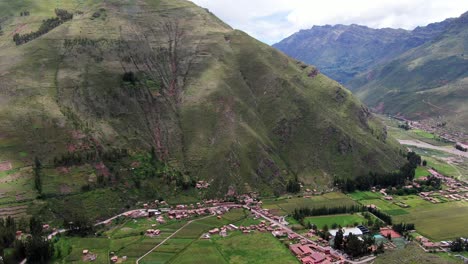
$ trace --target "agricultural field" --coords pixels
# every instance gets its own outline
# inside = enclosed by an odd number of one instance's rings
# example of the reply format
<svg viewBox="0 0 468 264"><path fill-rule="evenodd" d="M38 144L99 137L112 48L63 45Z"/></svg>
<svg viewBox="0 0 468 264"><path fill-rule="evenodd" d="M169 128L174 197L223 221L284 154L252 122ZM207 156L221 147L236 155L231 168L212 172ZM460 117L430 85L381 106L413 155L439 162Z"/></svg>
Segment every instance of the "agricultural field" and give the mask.
<svg viewBox="0 0 468 264"><path fill-rule="evenodd" d="M200 239L191 244L189 247L167 263L181 264L190 263L250 263L254 264L259 263L277 263L279 264L298 263L297 260L281 242L269 233L261 233L257 232L246 234L237 231L231 233L225 238L218 236L213 236L211 240L204 240ZM150 262L154 264L159 262Z"/></svg>
<svg viewBox="0 0 468 264"><path fill-rule="evenodd" d="M165 239L178 231L174 236L153 252L143 259L141 263L165 263L175 257L182 252L193 243L204 233L210 229L231 223L240 224L248 219L252 219L247 211L240 209L235 209L223 215L221 219L211 216L204 218L200 218L185 226L186 220L181 221L171 220L164 224L158 224L154 218L129 219L118 221L113 227L98 231L98 236L89 238L70 237L64 236L58 237L55 246L56 250L55 263L82 263L82 249L88 249L91 253L96 255L96 260L92 263L109 263L109 253L113 252L120 257L126 256L129 263L133 263L139 258ZM145 231L151 228L156 228L161 230L161 235L154 237L149 237L144 235Z"/></svg>
<svg viewBox="0 0 468 264"><path fill-rule="evenodd" d="M317 208L322 207L340 206L349 205L353 205L358 204L343 193L336 192L332 192L317 196L312 196L311 198L295 197L289 199L287 198L282 198L267 200L263 200L263 208L270 209L273 214L282 215L291 214L295 209L303 207Z"/></svg>
<svg viewBox="0 0 468 264"><path fill-rule="evenodd" d="M455 259L451 257L444 257L437 254L430 254L423 251L420 246L413 242L405 247L404 249L394 250L388 250L383 254L378 256L374 263L377 264L383 264L402 263L402 259L406 261L403 263L426 263L441 264L460 263L460 260Z"/></svg>
<svg viewBox="0 0 468 264"><path fill-rule="evenodd" d="M418 129L405 130L397 126L403 123L399 121L394 119L389 119L388 117L380 115L376 115L387 125L387 130L390 135L397 139L404 140L419 140L433 145L440 146L451 146L452 144L443 140L439 137L431 133Z"/></svg>
<svg viewBox="0 0 468 264"><path fill-rule="evenodd" d="M308 217L305 218L304 221L316 225L319 229L323 229L323 228L326 224L330 229L332 224L336 224L343 227L352 226L353 226L357 223L358 224L362 224L367 222L367 221L364 217L359 214L344 214L340 215L330 215L326 216Z"/></svg>
<svg viewBox="0 0 468 264"><path fill-rule="evenodd" d="M422 206L414 206L405 210L408 214L395 215L393 216L394 222L399 222L414 223L418 232L422 235L427 237L436 241L445 240L449 240L461 236L468 236L468 231L466 228L466 218L468 215L468 206L466 202L445 202L447 203L429 204Z"/></svg>
<svg viewBox="0 0 468 264"><path fill-rule="evenodd" d="M381 194L369 192L355 192L348 195L360 203L364 205L374 204L382 211L392 216L393 222L397 223L401 222L414 223L418 232L422 235L437 241L452 239L459 236L467 236L465 225L468 212L468 204L465 202L452 202L454 201L433 204L416 195L397 196L393 196L394 201L387 201L383 199ZM399 206L398 204L403 204L409 207ZM466 234L462 234L464 230Z"/></svg>
<svg viewBox="0 0 468 264"><path fill-rule="evenodd" d="M415 172L415 179L416 179L430 175L430 174L426 168L420 166L419 168L418 166Z"/></svg>

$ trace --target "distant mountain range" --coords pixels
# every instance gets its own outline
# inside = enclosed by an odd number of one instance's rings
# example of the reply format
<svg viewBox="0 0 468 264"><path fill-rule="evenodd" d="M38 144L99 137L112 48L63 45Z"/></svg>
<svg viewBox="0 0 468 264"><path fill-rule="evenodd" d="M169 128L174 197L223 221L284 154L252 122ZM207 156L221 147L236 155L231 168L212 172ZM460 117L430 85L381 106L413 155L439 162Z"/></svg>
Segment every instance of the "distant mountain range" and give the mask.
<svg viewBox="0 0 468 264"><path fill-rule="evenodd" d="M291 56L317 66L321 72L337 80L348 87L367 104L382 113L397 114L416 119L443 117L453 125L467 128L467 95L468 57L466 53L468 45L468 33L467 13L458 18L451 18L439 23L434 23L424 27L419 27L411 31L400 29L374 29L357 25L315 26L309 30L303 30L285 39L274 46Z"/></svg>

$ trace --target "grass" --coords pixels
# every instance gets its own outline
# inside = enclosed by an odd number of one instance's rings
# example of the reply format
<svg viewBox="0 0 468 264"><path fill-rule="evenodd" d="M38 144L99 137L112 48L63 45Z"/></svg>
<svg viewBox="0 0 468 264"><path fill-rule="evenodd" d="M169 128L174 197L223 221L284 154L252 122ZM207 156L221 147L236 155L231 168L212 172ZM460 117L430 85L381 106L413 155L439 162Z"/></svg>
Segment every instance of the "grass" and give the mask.
<svg viewBox="0 0 468 264"><path fill-rule="evenodd" d="M416 171L415 172L415 177L416 179L430 175L430 174L426 168L422 167L417 167Z"/></svg>
<svg viewBox="0 0 468 264"><path fill-rule="evenodd" d="M320 230L321 229L326 225L330 228L332 224L336 224L341 226L344 227L350 226L354 226L355 223L361 224L367 222L365 218L358 214L345 214L343 215L336 215L324 216L310 217L306 217L305 220L306 221L317 226Z"/></svg>
<svg viewBox="0 0 468 264"><path fill-rule="evenodd" d="M378 193L379 192L363 191L356 191L348 194L352 199L358 201L363 200L378 199L382 197L382 194Z"/></svg>
<svg viewBox="0 0 468 264"><path fill-rule="evenodd" d="M58 262L67 262L75 263L81 260L83 249L88 249L92 252L98 254L97 263L108 263L107 257L110 252L114 252L120 257L127 256L129 262L134 262L160 242L185 225L188 221L184 220L178 221L174 220L170 220L165 224L159 224L155 227L151 226L157 223L154 218L142 218L138 219L129 219L106 230L102 233L102 237L95 238L61 237L55 245L57 249L61 252L62 257L55 260ZM186 226L170 239L156 250L143 259L142 263L166 263L186 250L192 244L199 239L200 235L215 227L219 227L230 223L241 224L239 223L259 222L249 217L249 212L243 209L234 209L226 213L220 220L213 216L197 220ZM141 234L148 228L156 228L161 230L161 234L156 237L148 237Z"/></svg>
<svg viewBox="0 0 468 264"><path fill-rule="evenodd" d="M393 218L394 222L399 222L414 223L418 232L419 233L429 238L437 241L453 239L460 236L467 236L468 232L466 229L466 217L468 214L468 207L465 202L445 202L447 203L433 204L420 204L416 207L414 202L412 208L405 209L409 214L394 215Z"/></svg>
<svg viewBox="0 0 468 264"><path fill-rule="evenodd" d="M460 262L453 259L449 259L440 256L436 254L430 254L425 252L414 242L405 247L404 249L398 250L388 250L383 254L377 257L374 263L377 264L407 263L412 264L426 263L441 264L458 263Z"/></svg>
<svg viewBox="0 0 468 264"><path fill-rule="evenodd" d="M355 192L348 195L364 205L374 204L382 211L392 216L394 223L404 222L409 223L414 223L418 232L427 237L436 241L453 239L459 236L467 236L466 228L464 228L468 211L468 205L464 202L446 202L437 204L433 204L416 195L394 196L394 201L388 201L377 198L377 194L369 192ZM401 203L408 205L408 208L402 208L396 204Z"/></svg>
<svg viewBox="0 0 468 264"><path fill-rule="evenodd" d="M247 235L237 231L231 233L225 238L216 236L209 240L197 240L185 250L168 263L202 263L253 263L251 264L262 263L299 263L281 242L268 233L260 233L256 232Z"/></svg>

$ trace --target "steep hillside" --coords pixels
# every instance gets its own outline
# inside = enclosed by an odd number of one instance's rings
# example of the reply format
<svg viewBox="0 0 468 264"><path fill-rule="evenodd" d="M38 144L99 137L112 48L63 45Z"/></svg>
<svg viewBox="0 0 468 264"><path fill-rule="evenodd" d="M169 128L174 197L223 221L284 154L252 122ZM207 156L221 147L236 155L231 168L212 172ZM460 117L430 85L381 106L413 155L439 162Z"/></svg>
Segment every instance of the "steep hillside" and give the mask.
<svg viewBox="0 0 468 264"><path fill-rule="evenodd" d="M347 84L347 82L358 74L366 71L379 64L390 60L410 49L421 45L433 39L442 33L452 20L449 19L439 23L434 23L424 27L419 27L411 31L400 29L382 28L384 29L375 29L364 26L356 25L315 26L308 30L302 30L272 46L299 60L318 66L321 72L343 84Z"/></svg>
<svg viewBox="0 0 468 264"><path fill-rule="evenodd" d="M460 18L453 20L445 32L436 39L405 53L393 60L361 75L357 78L349 82L349 87L370 106L383 113L398 114L413 119L437 118L443 122L463 130L468 128L468 58L466 54L468 45L468 13L464 13Z"/></svg>
<svg viewBox="0 0 468 264"><path fill-rule="evenodd" d="M208 11L183 0L106 0L85 1L29 0L10 3L0 2L0 15L3 19L0 54L0 160L11 166L0 172L2 177L15 178L1 191L10 195L22 193L24 200L34 199L31 165L36 156L42 163L42 196L47 198L42 213L81 206L117 210L140 197L136 189L145 190L145 197L166 197L176 194L178 199L187 196L222 196L228 191L240 193L253 190L268 194L285 192L287 180L296 178L311 186L330 186L335 178L353 177L371 171L390 171L401 165L400 148L363 105L338 83L317 72L315 68L298 62L223 23ZM182 191L194 181L204 179L212 184L206 192ZM42 20L59 17L46 23ZM145 156L153 148L151 157Z"/></svg>

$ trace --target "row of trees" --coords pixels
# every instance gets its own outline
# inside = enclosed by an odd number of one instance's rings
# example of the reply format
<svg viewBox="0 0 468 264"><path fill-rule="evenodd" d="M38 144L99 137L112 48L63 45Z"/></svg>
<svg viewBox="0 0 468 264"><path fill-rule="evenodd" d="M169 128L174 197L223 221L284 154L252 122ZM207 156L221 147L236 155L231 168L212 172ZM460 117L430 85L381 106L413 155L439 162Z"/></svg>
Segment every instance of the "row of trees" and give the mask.
<svg viewBox="0 0 468 264"><path fill-rule="evenodd" d="M356 190L360 190L364 191L369 190L374 186L385 187L389 187L400 186L404 185L406 181L410 181L414 180L416 167L421 164L421 157L413 152L409 152L407 155L408 162L403 166L396 172L384 174L380 174L371 172L366 175L362 175L354 179L336 179L335 184L342 190L346 192L352 192Z"/></svg>
<svg viewBox="0 0 468 264"><path fill-rule="evenodd" d="M112 149L104 151L99 149L96 151L92 151L67 153L58 158L56 156L54 159L54 167L65 166L70 166L81 165L88 162L95 162L99 161L110 162L115 162L120 160L120 159L128 157L129 153L127 149Z"/></svg>
<svg viewBox="0 0 468 264"><path fill-rule="evenodd" d="M20 16L30 16L30 11L22 11L21 13L20 11Z"/></svg>
<svg viewBox="0 0 468 264"><path fill-rule="evenodd" d="M46 263L50 260L54 253L54 245L43 236L42 225L38 219L34 217L31 218L27 227L22 225L21 223L17 223L13 218L9 217L5 219L0 219L0 230L1 246L0 251L4 263L18 263L25 258L27 258L29 263L40 263L38 264ZM29 235L22 239L16 239L16 230L22 229L26 232L25 228L29 228ZM7 255L4 254L4 248L12 248L11 253Z"/></svg>
<svg viewBox="0 0 468 264"><path fill-rule="evenodd" d="M454 240L451 245L451 251L456 252L468 251L468 240L462 238L458 238Z"/></svg>
<svg viewBox="0 0 468 264"><path fill-rule="evenodd" d="M414 230L415 230L415 225L412 223L406 223L408 224L402 223L398 223L400 224L394 224L392 227L393 230L401 234L402 234L409 231Z"/></svg>
<svg viewBox="0 0 468 264"><path fill-rule="evenodd" d="M298 193L300 191L301 187L299 182L296 176L294 179L290 179L287 184L286 188L287 192L292 193Z"/></svg>
<svg viewBox="0 0 468 264"><path fill-rule="evenodd" d="M35 157L34 166L33 165L34 179L34 185L39 194L42 194L42 184L41 179L42 169L42 165L38 157Z"/></svg>
<svg viewBox="0 0 468 264"><path fill-rule="evenodd" d="M367 207L368 211L373 214L380 219L389 225L392 225L392 220L391 216L383 212L382 212L376 208Z"/></svg>
<svg viewBox="0 0 468 264"><path fill-rule="evenodd" d="M314 208L304 207L297 209L294 210L293 214L293 218L294 218L299 221L301 221L306 217L310 216L331 215L338 214L351 213L362 212L366 210L366 208L362 206L358 205L351 205L351 206L329 207L324 207Z"/></svg>
<svg viewBox="0 0 468 264"><path fill-rule="evenodd" d="M65 10L61 9L56 9L54 14L58 17L46 19L48 20L43 20L41 25L37 31L21 35L17 32L13 37L13 41L17 44L15 45L20 45L26 43L35 39L47 33L53 29L59 26L63 23L73 18L73 14L69 13Z"/></svg>

